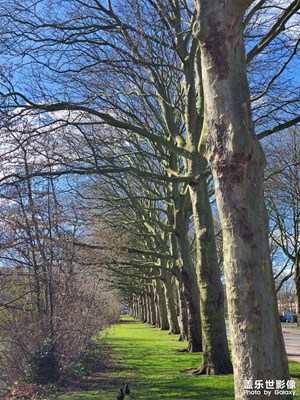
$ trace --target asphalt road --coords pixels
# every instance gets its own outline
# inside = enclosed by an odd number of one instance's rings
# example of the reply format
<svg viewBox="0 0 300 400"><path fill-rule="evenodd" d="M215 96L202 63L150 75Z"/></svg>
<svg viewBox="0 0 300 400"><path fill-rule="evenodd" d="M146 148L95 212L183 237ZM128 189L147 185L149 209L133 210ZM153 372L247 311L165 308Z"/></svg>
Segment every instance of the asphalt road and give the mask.
<svg viewBox="0 0 300 400"><path fill-rule="evenodd" d="M287 355L288 357L291 361L295 361L300 363L300 328L296 328L296 324L281 323L282 327L283 335L285 343ZM226 323L227 327L227 332L228 330L228 323ZM230 337L229 333L228 335L228 339Z"/></svg>
<svg viewBox="0 0 300 400"><path fill-rule="evenodd" d="M295 361L300 363L300 328L292 327L288 327L288 324L282 324L282 328L284 339L285 342L287 355L290 360Z"/></svg>

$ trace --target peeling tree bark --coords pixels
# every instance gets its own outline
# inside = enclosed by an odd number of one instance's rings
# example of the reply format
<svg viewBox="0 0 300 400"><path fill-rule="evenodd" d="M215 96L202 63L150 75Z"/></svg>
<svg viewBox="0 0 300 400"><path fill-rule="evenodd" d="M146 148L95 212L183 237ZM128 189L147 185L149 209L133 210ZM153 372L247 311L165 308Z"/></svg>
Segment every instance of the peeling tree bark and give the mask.
<svg viewBox="0 0 300 400"><path fill-rule="evenodd" d="M151 283L149 286L149 292L148 292L150 308L150 319L149 323L154 326L156 325L157 321L156 309L154 297L154 291L153 286Z"/></svg>
<svg viewBox="0 0 300 400"><path fill-rule="evenodd" d="M185 96L185 105L186 143L178 141L178 145L183 147L190 155L185 164L187 173L190 179L189 190L194 218L194 224L196 237L197 257L196 275L191 278L197 282L200 292L200 310L198 305L194 312L200 311L201 318L203 359L202 364L196 373L203 374L232 374L232 365L230 359L227 340L224 317L223 292L221 282L216 249L214 227L206 182L205 178L199 178L205 174L207 163L204 157L199 155L198 148L203 120L203 94L202 87L201 66L198 62L199 54L196 41L193 39L189 54L183 57L184 80L183 85ZM191 298L196 298L195 282L189 288ZM184 259L183 265L187 264L188 258ZM186 251L182 250L182 255L186 256Z"/></svg>
<svg viewBox="0 0 300 400"><path fill-rule="evenodd" d="M173 199L172 207L168 207L168 219L169 223L174 229L170 238L172 254L175 261L174 270L177 270L176 278L180 281L186 306L186 312L183 316L182 326L185 328L185 324L187 324L188 333L187 335L189 343L188 352L198 352L202 351L202 340L200 310L200 296L197 278L196 267L192 257L190 241L188 234L189 228L189 222L191 214L190 198L188 193L181 193L177 184L173 184L170 188L171 195ZM170 166L174 171L179 169L175 154L170 154ZM183 333L182 337L186 336Z"/></svg>
<svg viewBox="0 0 300 400"><path fill-rule="evenodd" d="M147 308L147 304L146 295L144 294L141 295L142 312L142 316L141 321L143 322L147 322L148 319L147 310L148 312Z"/></svg>
<svg viewBox="0 0 300 400"><path fill-rule="evenodd" d="M164 272L162 273L163 277L162 280L163 280L166 298L167 307L169 324L170 328L170 333L174 334L178 334L180 333L180 329L177 315L176 310L175 302L174 289L175 289L172 282L171 274L168 272Z"/></svg>
<svg viewBox="0 0 300 400"><path fill-rule="evenodd" d="M180 307L180 315L179 319L180 327L180 341L188 341L189 339L188 326L188 313L186 301L183 292L183 286L182 281L177 278L176 281L177 290L179 299Z"/></svg>
<svg viewBox="0 0 300 400"><path fill-rule="evenodd" d="M232 374L232 367L228 347L224 315L224 296L217 256L213 218L209 200L207 184L205 178L196 180L190 187L191 198L193 207L194 221L197 249L197 259L198 267L197 269L200 292L200 296L202 332L203 358L202 364L196 372L198 374Z"/></svg>
<svg viewBox="0 0 300 400"><path fill-rule="evenodd" d="M200 296L196 270L192 257L189 238L188 235L188 214L185 215L184 201L181 201L181 207L177 208L175 217L176 225L175 234L177 238L177 245L179 252L179 266L181 277L183 294L187 305L188 331L189 349L188 347L189 352L198 352L202 351L202 335L201 328L200 305Z"/></svg>
<svg viewBox="0 0 300 400"><path fill-rule="evenodd" d="M268 245L268 225L262 186L265 160L263 152L253 132L250 107L250 99L245 68L245 55L242 28L242 16L250 1L234 1L198 0L196 4L198 9L198 21L194 28L200 44L203 76L203 85L205 104L205 122L201 145L211 166L215 185L216 197L223 233L225 274L235 380L235 396L236 400L262 398L244 393L244 379L263 380L288 380L289 376L286 354L279 320ZM291 399L288 395L282 395L281 399Z"/></svg>
<svg viewBox="0 0 300 400"><path fill-rule="evenodd" d="M157 300L159 313L159 317L160 321L159 326L161 330L169 330L170 328L168 318L168 317L165 294L162 284L159 278L156 278L155 285L156 298Z"/></svg>

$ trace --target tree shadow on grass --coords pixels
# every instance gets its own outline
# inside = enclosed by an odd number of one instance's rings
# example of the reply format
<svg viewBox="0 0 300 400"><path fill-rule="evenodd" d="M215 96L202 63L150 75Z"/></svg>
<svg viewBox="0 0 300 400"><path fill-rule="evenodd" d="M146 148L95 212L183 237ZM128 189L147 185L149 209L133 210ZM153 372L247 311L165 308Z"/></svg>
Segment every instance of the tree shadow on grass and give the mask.
<svg viewBox="0 0 300 400"><path fill-rule="evenodd" d="M124 379L120 376L126 368L116 363L112 355L111 345L104 344L100 346L104 356L103 363L94 372L87 376L67 377L60 386L60 392L63 394L72 394L72 400L75 400L75 398L82 399L83 392L101 392L103 393L116 391L126 383ZM87 398L91 398L95 395L97 399L101 399L98 394L88 393Z"/></svg>
<svg viewBox="0 0 300 400"><path fill-rule="evenodd" d="M210 386L206 387L197 387L196 380L194 385L190 381L184 388L181 384L177 384L176 380L168 379L163 381L159 381L157 386L155 380L150 386L148 381L139 380L135 382L131 382L131 400L158 400L162 399L167 400L180 400L184 399L189 400L222 400L233 399L234 395L233 389L227 389Z"/></svg>
<svg viewBox="0 0 300 400"><path fill-rule="evenodd" d="M129 320L125 319L123 319L119 320L116 324L126 324L133 323L137 323L137 321L135 320L127 319Z"/></svg>

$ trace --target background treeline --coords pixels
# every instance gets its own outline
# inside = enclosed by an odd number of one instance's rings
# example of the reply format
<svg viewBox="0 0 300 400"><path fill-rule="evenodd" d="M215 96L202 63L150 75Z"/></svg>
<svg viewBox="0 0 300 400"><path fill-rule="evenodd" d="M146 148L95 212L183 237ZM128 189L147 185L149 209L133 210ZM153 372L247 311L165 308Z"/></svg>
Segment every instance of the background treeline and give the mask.
<svg viewBox="0 0 300 400"><path fill-rule="evenodd" d="M42 383L57 382L64 376L69 376L87 348L91 345L91 339L94 334L118 320L120 307L117 295L107 287L104 266L113 257L117 261L117 253L112 248L113 256L107 252L102 252L100 257L95 251L92 257L89 251L78 247L78 241L90 236L87 223L89 216L84 217L84 206L76 203L76 196L70 194L66 182L28 178L5 189L1 197L1 256L0 283L1 293L0 336L1 340L0 355L0 371L2 381L11 384L21 377L26 377L35 382ZM31 162L24 151L18 163L19 171L26 168L28 173L32 162L36 161L32 155ZM108 231L104 229L98 244L110 240L111 235Z"/></svg>

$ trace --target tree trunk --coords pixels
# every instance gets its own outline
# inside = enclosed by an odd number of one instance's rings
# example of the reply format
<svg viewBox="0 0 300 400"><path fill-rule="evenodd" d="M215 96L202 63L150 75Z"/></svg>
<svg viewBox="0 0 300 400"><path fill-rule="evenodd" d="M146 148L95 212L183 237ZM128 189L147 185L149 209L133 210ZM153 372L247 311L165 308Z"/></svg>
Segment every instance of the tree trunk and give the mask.
<svg viewBox="0 0 300 400"><path fill-rule="evenodd" d="M135 296L133 294L133 296L131 300L130 311L129 315L135 318L137 317L137 301Z"/></svg>
<svg viewBox="0 0 300 400"><path fill-rule="evenodd" d="M147 290L145 294L145 298L147 314L147 317L145 322L151 324L151 310L150 295L147 287L146 291Z"/></svg>
<svg viewBox="0 0 300 400"><path fill-rule="evenodd" d="M300 273L296 270L295 282L296 290L296 303L297 321L297 326L300 327ZM299 272L299 264L298 266L298 270Z"/></svg>
<svg viewBox="0 0 300 400"><path fill-rule="evenodd" d="M181 280L176 278L176 282L178 294L180 305L180 314L179 318L180 324L180 338L179 340L183 341L187 341L189 340L188 329L188 315L187 306L183 292L183 285Z"/></svg>
<svg viewBox="0 0 300 400"><path fill-rule="evenodd" d="M193 210L197 249L197 263L196 272L198 276L198 282L200 293L200 310L202 329L203 364L196 373L205 374L225 374L232 373L232 365L230 359L227 341L224 316L223 291L221 283L215 241L214 226L207 188L206 180L200 177L206 173L207 163L204 157L200 157L198 148L203 121L203 95L200 59L200 53L195 45L191 45L189 56L185 55L183 64L184 78L183 85L185 96L186 143L181 144L192 156L184 162L190 179L189 191ZM182 255L187 252L183 250ZM197 85L197 95L195 81Z"/></svg>
<svg viewBox="0 0 300 400"><path fill-rule="evenodd" d="M150 307L150 324L154 326L156 325L156 307L154 297L154 291L153 286L151 283L149 286L149 292L148 292Z"/></svg>
<svg viewBox="0 0 300 400"><path fill-rule="evenodd" d="M145 322L151 324L151 305L149 292L147 286L146 288L145 297L146 313L146 318Z"/></svg>
<svg viewBox="0 0 300 400"><path fill-rule="evenodd" d="M242 18L249 1L230 0L223 2L212 0L198 0L198 21L195 32L200 42L203 77L203 85L205 104L205 123L202 144L206 149L206 156L210 163L215 185L216 198L223 232L225 273L235 380L235 396L236 400L262 398L247 393L244 389L244 380L289 380L287 359L279 320L269 252L267 215L264 203L262 185L265 162L263 152L253 132L250 107L250 98L246 76L244 47L242 29ZM281 399L291 399L290 395L281 395Z"/></svg>
<svg viewBox="0 0 300 400"><path fill-rule="evenodd" d="M147 307L146 298L144 294L141 294L141 309L142 307L141 320L142 322L146 322L147 320Z"/></svg>
<svg viewBox="0 0 300 400"><path fill-rule="evenodd" d="M139 295L138 295L136 300L137 302L137 312L138 310L137 318L141 320L141 315L142 311L141 308L141 300Z"/></svg>
<svg viewBox="0 0 300 400"><path fill-rule="evenodd" d="M140 306L139 299L136 295L134 298L135 304L135 318L139 318L140 316Z"/></svg>
<svg viewBox="0 0 300 400"><path fill-rule="evenodd" d="M232 366L229 353L224 315L224 295L218 263L213 218L208 193L207 183L205 177L194 182L190 186L190 190L194 216L194 220L197 248L197 271L199 279L202 334L203 358L202 364L197 373L202 374L228 374L232 373Z"/></svg>
<svg viewBox="0 0 300 400"><path fill-rule="evenodd" d="M188 235L188 229L189 229L187 217L183 204L176 212L176 225L175 234L177 238L177 244L179 252L179 268L181 273L181 277L184 297L187 305L189 349L190 352L198 352L202 351L202 337L201 328L200 305L200 298L199 287L197 281L197 277L196 268L192 259L190 241Z"/></svg>
<svg viewBox="0 0 300 400"><path fill-rule="evenodd" d="M169 330L170 328L168 318L168 314L167 310L165 292L161 282L159 278L157 278L155 287L157 298L159 311L160 321L160 329L163 330Z"/></svg>
<svg viewBox="0 0 300 400"><path fill-rule="evenodd" d="M163 272L163 280L165 288L166 301L167 303L168 317L170 328L170 333L174 334L178 334L180 333L180 329L177 315L176 310L175 300L174 293L174 287L172 282L170 273L166 272Z"/></svg>
<svg viewBox="0 0 300 400"><path fill-rule="evenodd" d="M155 292L154 298L156 310L156 324L155 326L159 328L161 328L162 324L161 317L161 313L159 307L159 301L157 293Z"/></svg>

